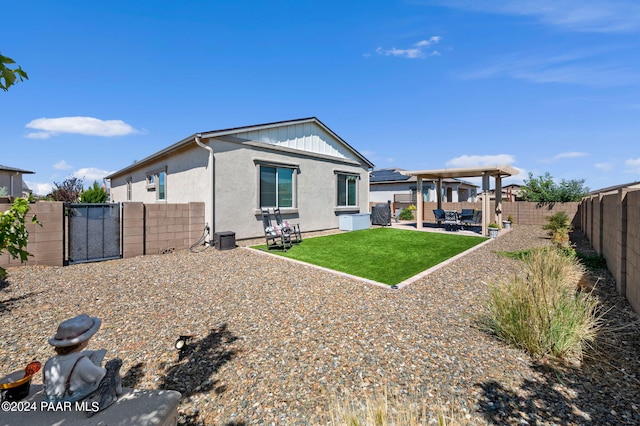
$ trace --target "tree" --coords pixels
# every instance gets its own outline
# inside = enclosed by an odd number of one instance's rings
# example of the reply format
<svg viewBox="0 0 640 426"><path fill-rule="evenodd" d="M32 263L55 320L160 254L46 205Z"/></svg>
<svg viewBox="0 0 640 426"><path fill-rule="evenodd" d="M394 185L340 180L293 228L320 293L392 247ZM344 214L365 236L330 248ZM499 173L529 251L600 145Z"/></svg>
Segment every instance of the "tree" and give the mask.
<svg viewBox="0 0 640 426"><path fill-rule="evenodd" d="M98 181L94 181L93 185L88 189L83 191L80 197L81 203L104 203L108 200L108 195L106 189L99 185Z"/></svg>
<svg viewBox="0 0 640 426"><path fill-rule="evenodd" d="M69 177L61 183L54 182L54 190L47 196L55 201L60 201L72 203L77 202L83 190L83 180L75 177Z"/></svg>
<svg viewBox="0 0 640 426"><path fill-rule="evenodd" d="M28 79L27 73L19 66L16 68L10 68L6 65L12 64L16 64L14 60L8 57L6 57L0 54L0 89L7 91L14 84L19 81L23 81L23 79Z"/></svg>
<svg viewBox="0 0 640 426"><path fill-rule="evenodd" d="M29 205L26 199L22 198L16 198L11 208L4 212L0 212L0 253L6 250L14 258L19 258L21 262L25 262L30 254L25 250L28 240L28 232L25 227L26 215L29 210ZM0 267L0 280L6 276L6 272L4 268ZM34 223L39 224L35 215L34 215L31 221Z"/></svg>
<svg viewBox="0 0 640 426"><path fill-rule="evenodd" d="M521 195L524 200L543 204L559 202L575 202L579 201L589 192L589 188L584 186L585 180L561 180L560 184L556 184L548 171L542 176L535 178L530 171L528 180L524 180L524 185L521 189Z"/></svg>

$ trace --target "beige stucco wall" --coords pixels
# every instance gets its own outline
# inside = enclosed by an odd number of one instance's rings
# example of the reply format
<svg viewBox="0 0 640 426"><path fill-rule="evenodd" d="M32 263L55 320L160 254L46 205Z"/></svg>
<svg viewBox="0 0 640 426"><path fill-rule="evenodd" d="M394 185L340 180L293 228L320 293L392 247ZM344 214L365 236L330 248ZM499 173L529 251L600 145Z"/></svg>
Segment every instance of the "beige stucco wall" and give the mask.
<svg viewBox="0 0 640 426"><path fill-rule="evenodd" d="M157 203L155 192L146 190L146 177L149 172L167 168L167 203L205 202L205 219L207 223L213 222L212 232L234 231L237 239L260 237L264 235L259 203L259 163L269 163L296 166L294 203L297 208L284 210L284 219L300 224L303 232L337 228L339 223L338 214L368 212L369 179L367 165L355 162L355 158L346 160L315 155L290 149L275 149L265 144L250 145L214 139L203 141L214 149L214 208L210 207L209 190L208 151L194 143L170 156L158 159L111 180L111 201L116 202L126 201L126 179L132 178L132 201ZM337 209L337 171L358 174L358 208Z"/></svg>
<svg viewBox="0 0 640 426"><path fill-rule="evenodd" d="M22 196L22 173L19 173L7 171L0 171L0 187L5 187L7 190L7 195L12 196ZM13 176L13 179L10 177ZM13 185L10 184L13 183Z"/></svg>

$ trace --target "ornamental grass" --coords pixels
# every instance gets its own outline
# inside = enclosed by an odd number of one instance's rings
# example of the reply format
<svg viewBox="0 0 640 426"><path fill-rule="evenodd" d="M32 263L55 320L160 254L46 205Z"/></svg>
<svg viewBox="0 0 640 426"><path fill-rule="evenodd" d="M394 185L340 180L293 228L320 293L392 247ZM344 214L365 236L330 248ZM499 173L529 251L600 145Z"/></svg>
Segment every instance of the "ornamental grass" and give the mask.
<svg viewBox="0 0 640 426"><path fill-rule="evenodd" d="M586 271L574 256L567 255L565 251L552 247L532 251L524 258L525 265L524 274L511 280L491 285L490 290L489 315L485 322L488 329L502 340L526 351L535 357L545 357L549 356L563 360L581 360L584 349L592 343L602 326L602 318L598 311L598 302L592 292L583 291Z"/></svg>

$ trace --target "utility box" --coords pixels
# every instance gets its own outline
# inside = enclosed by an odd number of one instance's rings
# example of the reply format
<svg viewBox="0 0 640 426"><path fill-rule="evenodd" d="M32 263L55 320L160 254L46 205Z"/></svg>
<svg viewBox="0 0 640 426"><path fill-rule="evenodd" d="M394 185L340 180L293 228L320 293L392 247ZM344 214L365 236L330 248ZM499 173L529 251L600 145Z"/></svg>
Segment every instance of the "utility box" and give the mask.
<svg viewBox="0 0 640 426"><path fill-rule="evenodd" d="M232 249L236 247L235 236L235 232L227 231L219 232L214 233L215 248L219 250L225 250Z"/></svg>

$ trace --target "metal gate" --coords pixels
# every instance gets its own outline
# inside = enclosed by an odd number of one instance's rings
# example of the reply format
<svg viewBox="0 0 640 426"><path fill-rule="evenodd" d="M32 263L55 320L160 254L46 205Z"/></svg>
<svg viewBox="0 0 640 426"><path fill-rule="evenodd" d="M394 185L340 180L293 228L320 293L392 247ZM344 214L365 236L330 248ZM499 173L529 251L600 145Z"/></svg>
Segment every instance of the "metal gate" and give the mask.
<svg viewBox="0 0 640 426"><path fill-rule="evenodd" d="M121 258L121 252L120 234L121 228L121 204L65 204L65 216L67 224L67 230L68 252L67 263L71 264Z"/></svg>

